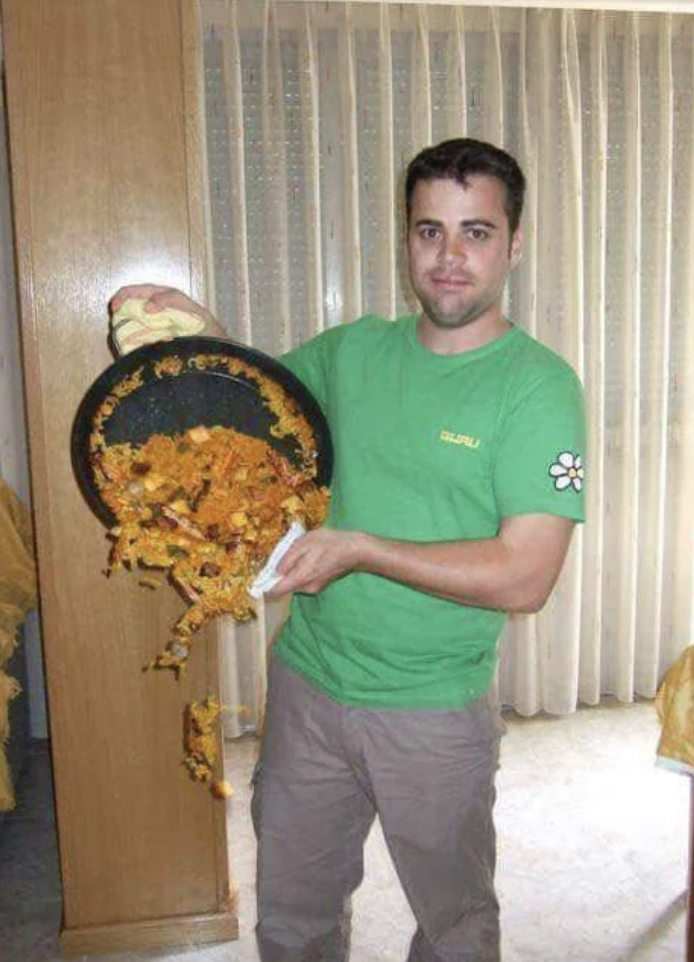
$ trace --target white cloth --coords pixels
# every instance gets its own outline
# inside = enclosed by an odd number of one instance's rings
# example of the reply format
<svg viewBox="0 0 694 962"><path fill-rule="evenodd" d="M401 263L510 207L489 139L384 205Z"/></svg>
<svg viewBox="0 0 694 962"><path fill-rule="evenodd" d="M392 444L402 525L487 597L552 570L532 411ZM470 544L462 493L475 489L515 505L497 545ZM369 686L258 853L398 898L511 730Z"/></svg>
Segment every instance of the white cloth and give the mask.
<svg viewBox="0 0 694 962"><path fill-rule="evenodd" d="M272 588L281 578L276 569L281 560L292 545L307 532L301 522L293 522L285 534L273 550L266 564L247 591L253 598L257 599Z"/></svg>

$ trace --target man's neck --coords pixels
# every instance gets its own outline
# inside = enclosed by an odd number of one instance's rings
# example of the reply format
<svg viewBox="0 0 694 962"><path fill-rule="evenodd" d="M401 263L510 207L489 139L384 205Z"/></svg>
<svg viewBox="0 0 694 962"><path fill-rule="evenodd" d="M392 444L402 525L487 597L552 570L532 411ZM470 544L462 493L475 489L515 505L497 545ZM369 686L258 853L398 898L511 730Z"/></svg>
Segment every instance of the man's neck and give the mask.
<svg viewBox="0 0 694 962"><path fill-rule="evenodd" d="M479 348L504 335L511 327L510 322L502 315L489 319L481 318L456 328L445 328L433 323L426 315L422 314L417 321L417 335L421 344L433 353L443 355L461 354Z"/></svg>

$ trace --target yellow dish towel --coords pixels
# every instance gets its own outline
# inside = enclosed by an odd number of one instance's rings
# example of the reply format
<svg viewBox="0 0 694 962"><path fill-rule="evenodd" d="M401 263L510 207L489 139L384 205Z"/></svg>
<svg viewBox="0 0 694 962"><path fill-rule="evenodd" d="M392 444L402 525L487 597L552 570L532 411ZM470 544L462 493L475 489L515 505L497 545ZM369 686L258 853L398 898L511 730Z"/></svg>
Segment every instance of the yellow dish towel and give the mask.
<svg viewBox="0 0 694 962"><path fill-rule="evenodd" d="M656 698L656 710L662 726L662 731L657 750L657 765L686 774L694 775L694 646L689 646L667 672L658 691Z"/></svg>
<svg viewBox="0 0 694 962"><path fill-rule="evenodd" d="M204 318L177 309L166 308L155 313L148 313L143 310L145 299L128 298L112 316L110 326L111 334L119 353L123 355L143 345L185 336L200 334L205 326Z"/></svg>
<svg viewBox="0 0 694 962"><path fill-rule="evenodd" d="M8 708L10 699L18 693L20 686L16 680L7 675L4 669L17 644L17 631L26 616L36 605L36 576L33 555L33 545L29 512L10 487L0 477L0 812L14 808L14 793L4 747L9 735Z"/></svg>

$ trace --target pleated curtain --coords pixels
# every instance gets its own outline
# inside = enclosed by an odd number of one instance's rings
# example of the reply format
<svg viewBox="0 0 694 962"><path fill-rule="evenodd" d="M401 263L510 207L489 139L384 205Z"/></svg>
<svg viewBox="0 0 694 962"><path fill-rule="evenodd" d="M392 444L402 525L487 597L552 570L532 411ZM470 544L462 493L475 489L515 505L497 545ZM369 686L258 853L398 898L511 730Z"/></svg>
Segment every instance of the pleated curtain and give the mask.
<svg viewBox="0 0 694 962"><path fill-rule="evenodd" d="M204 51L204 142L206 146L209 300L229 334L274 355L334 324L348 323L366 312L392 317L415 310L403 256L402 180L407 161L425 145L464 135L490 140L517 155L528 179L524 255L508 286L508 316L573 363L585 385L589 423L587 524L578 531L556 591L541 615L512 617L502 639L499 684L503 702L523 714L564 713L612 694L622 701L653 697L665 670L693 640L694 429L694 41L691 15L425 4L202 0ZM228 704L262 704L266 651L286 611L282 605L266 605L249 626L223 626ZM229 718L229 735L256 721L252 713Z"/></svg>

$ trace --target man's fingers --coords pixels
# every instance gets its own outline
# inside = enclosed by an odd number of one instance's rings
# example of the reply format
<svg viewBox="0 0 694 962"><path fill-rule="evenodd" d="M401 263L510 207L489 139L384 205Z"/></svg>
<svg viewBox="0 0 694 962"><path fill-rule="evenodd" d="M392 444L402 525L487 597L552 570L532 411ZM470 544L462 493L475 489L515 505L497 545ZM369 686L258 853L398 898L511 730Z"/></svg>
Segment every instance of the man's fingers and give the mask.
<svg viewBox="0 0 694 962"><path fill-rule="evenodd" d="M325 582L321 579L312 579L302 584L302 579L298 579L283 577L272 587L272 589L265 593L265 598L269 600L276 600L291 592L298 592L304 594L316 594L325 586Z"/></svg>
<svg viewBox="0 0 694 962"><path fill-rule="evenodd" d="M159 288L149 296L143 308L146 313L155 313L166 308L174 308L201 317L205 315L205 309L182 292L174 288Z"/></svg>
<svg viewBox="0 0 694 962"><path fill-rule="evenodd" d="M111 313L115 313L128 298L148 299L159 290L163 289L160 285L150 284L143 284L141 285L127 285L120 288L114 293L109 303L109 308Z"/></svg>
<svg viewBox="0 0 694 962"><path fill-rule="evenodd" d="M166 308L174 308L204 318L208 316L206 309L178 289L162 285L147 284L130 285L120 288L112 297L109 305L111 313L115 313L128 298L144 300L143 310L147 313L156 313Z"/></svg>
<svg viewBox="0 0 694 962"><path fill-rule="evenodd" d="M277 566L277 573L281 575L281 579L273 588L273 592L283 594L295 590L304 590L304 584L316 577L316 569L311 557L298 548L301 546L297 542L287 553Z"/></svg>
<svg viewBox="0 0 694 962"><path fill-rule="evenodd" d="M290 573L298 564L302 556L303 552L299 550L298 542L294 542L277 564L276 569L278 573L284 577Z"/></svg>

